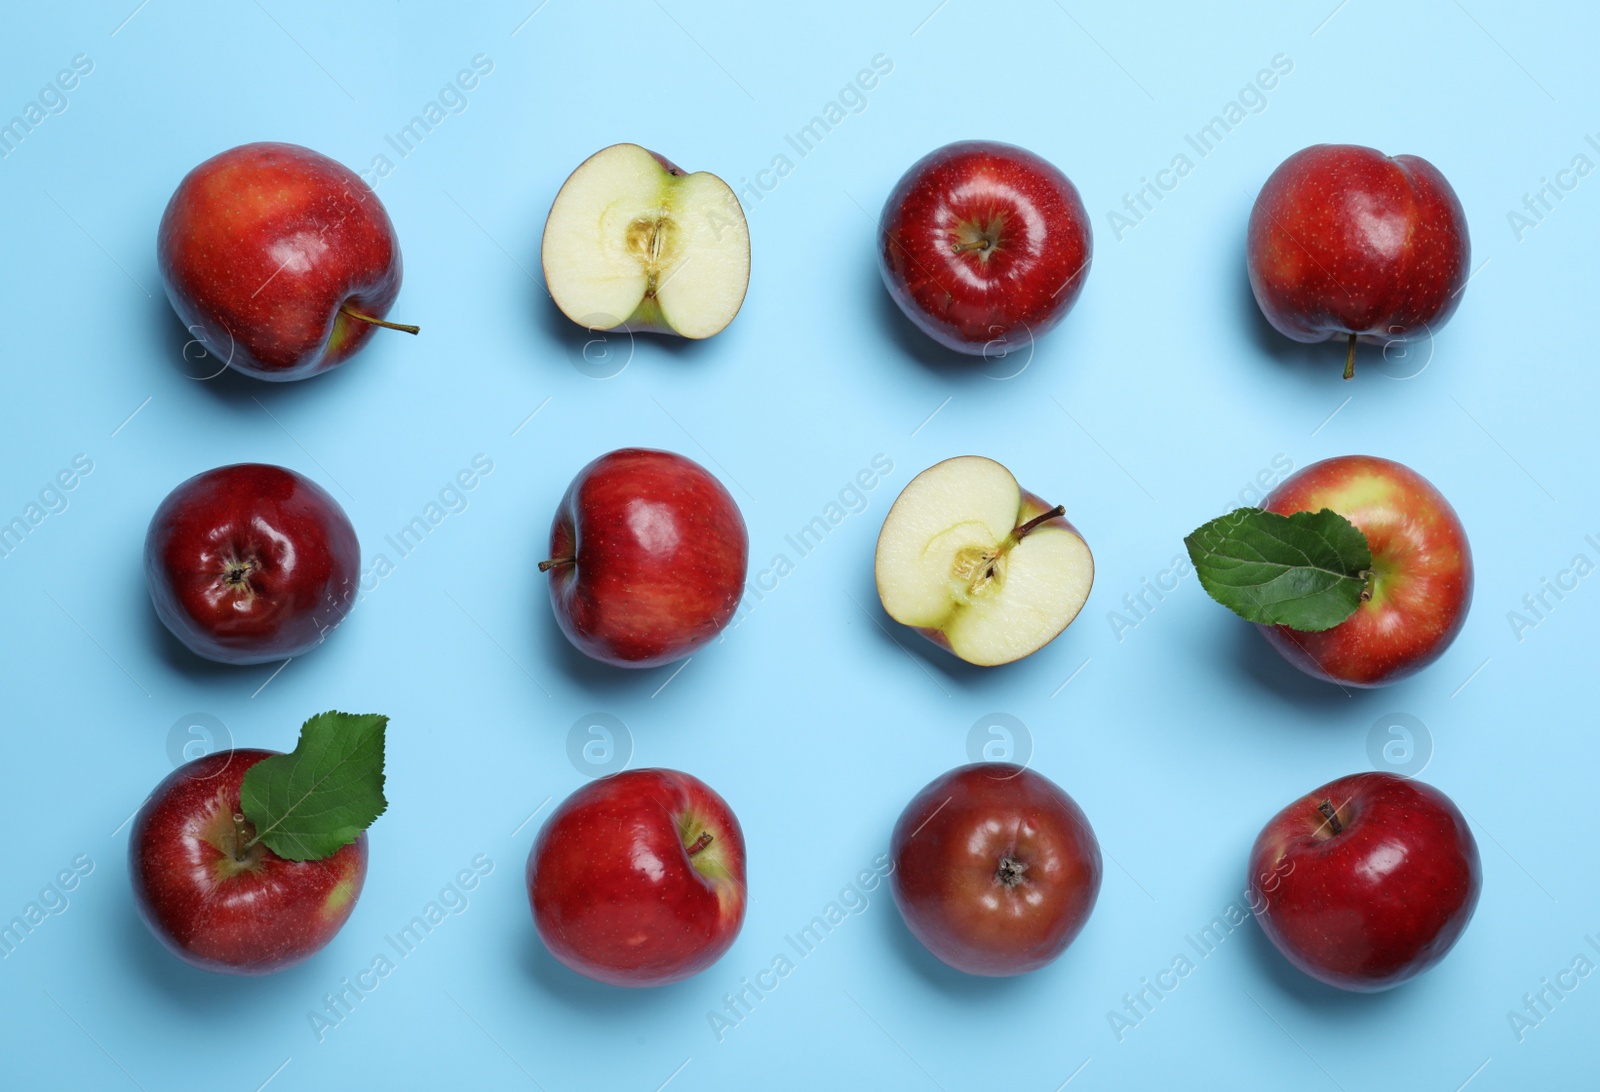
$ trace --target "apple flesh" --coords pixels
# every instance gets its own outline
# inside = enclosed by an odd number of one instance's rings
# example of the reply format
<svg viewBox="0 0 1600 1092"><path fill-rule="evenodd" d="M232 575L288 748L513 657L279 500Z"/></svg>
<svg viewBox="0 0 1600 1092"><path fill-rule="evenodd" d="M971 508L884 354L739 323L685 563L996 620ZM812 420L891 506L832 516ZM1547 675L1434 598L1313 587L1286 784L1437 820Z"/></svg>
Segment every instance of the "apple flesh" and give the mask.
<svg viewBox="0 0 1600 1092"><path fill-rule="evenodd" d="M889 293L911 322L939 343L960 353L992 356L1018 350L1059 323L1071 309L1084 287L1092 255L1090 218L1073 184L1058 168L1027 150L1000 142L969 140L943 146L914 163L892 191L883 210L878 248L880 271Z"/></svg>
<svg viewBox="0 0 1600 1092"><path fill-rule="evenodd" d="M359 176L338 162L302 146L271 142L247 144L216 155L190 171L169 200L158 230L157 260L169 300L180 319L215 356L242 373L270 381L299 380L332 369L349 359L382 326L415 334L418 328L383 321L399 294L403 263L394 229L379 199Z"/></svg>
<svg viewBox="0 0 1600 1092"><path fill-rule="evenodd" d="M596 459L580 471L566 491L551 527L550 559L539 564L540 571L550 572L550 597L559 626L574 646L593 658L621 667L654 667L686 657L716 637L732 618L741 599L748 566L748 539L744 520L733 498L715 477L695 462L675 453L646 449L620 449Z"/></svg>
<svg viewBox="0 0 1600 1092"><path fill-rule="evenodd" d="M179 767L158 785L132 820L129 847L129 871L137 911L155 936L177 957L200 969L240 975L259 975L278 971L303 961L327 945L350 916L363 887L368 858L366 833L322 860L290 861L261 845L248 845L256 831L240 813L240 785L248 769L276 752L249 748L212 753Z"/></svg>
<svg viewBox="0 0 1600 1092"><path fill-rule="evenodd" d="M883 607L889 615L965 661L982 666L1005 664L1030 654L1056 638L1077 615L1089 596L1095 565L1085 541L1057 507L1022 489L1010 471L995 461L974 455L944 460L918 475L900 494L885 519L876 548L875 577Z"/></svg>
<svg viewBox="0 0 1600 1092"><path fill-rule="evenodd" d="M1447 796L1426 784L1387 773L1363 773L1334 780L1283 809L1263 829L1251 850L1248 879L1252 906L1263 932L1293 965L1315 979L1344 990L1370 992L1392 988L1437 964L1459 940L1478 904L1483 879L1477 845L1463 815Z"/></svg>
<svg viewBox="0 0 1600 1092"><path fill-rule="evenodd" d="M552 955L568 968L595 980L618 986L645 987L680 981L706 969L729 950L742 926L747 901L745 847L741 828L726 802L706 784L691 775L668 769L641 769L610 775L582 787L562 802L541 828L527 861L526 883L537 933Z"/></svg>
<svg viewBox="0 0 1600 1092"><path fill-rule="evenodd" d="M560 188L548 216L541 245L545 283L558 308L571 320L590 329L626 328L703 339L722 331L739 312L749 283L750 243L746 220L735 194L718 176L705 172L688 173L638 145L624 143L604 148L582 163Z"/></svg>
<svg viewBox="0 0 1600 1092"><path fill-rule="evenodd" d="M1304 632L1284 626L1257 626L1265 638L1287 660L1311 676L1348 686L1372 687L1390 684L1415 673L1441 656L1463 628L1472 598L1475 572L1465 531L1450 503L1426 479L1402 464L1372 456L1344 456L1318 462L1292 475L1270 493L1262 507L1283 516L1328 508L1345 517L1366 536L1372 555L1372 571L1366 597L1349 619L1323 632Z"/></svg>
<svg viewBox="0 0 1600 1092"><path fill-rule="evenodd" d="M207 471L183 482L164 499L151 520L145 541L144 564L148 588L158 617L184 645L201 657L232 664L254 664L301 655L320 644L351 610L358 589L360 552L355 530L338 502L317 484L294 471L267 464L236 464Z"/></svg>
<svg viewBox="0 0 1600 1092"><path fill-rule="evenodd" d="M959 971L980 976L1011 976L1035 970L1056 960L1080 933L1095 906L1102 879L1102 860L1097 840L1084 813L1069 795L1043 776L1015 764L991 762L959 767L934 780L909 803L896 824L891 839L892 895L910 931L934 956Z"/></svg>
<svg viewBox="0 0 1600 1092"><path fill-rule="evenodd" d="M1389 157L1376 150L1356 145L1313 145L1290 156L1270 176L1254 203L1248 226L1247 263L1251 287L1262 311L1275 330L1299 342L1313 343L1341 337L1348 340L1345 379L1352 377L1356 341L1379 346L1428 338L1453 316L1470 273L1470 243L1464 209L1445 177L1429 161L1410 155Z"/></svg>

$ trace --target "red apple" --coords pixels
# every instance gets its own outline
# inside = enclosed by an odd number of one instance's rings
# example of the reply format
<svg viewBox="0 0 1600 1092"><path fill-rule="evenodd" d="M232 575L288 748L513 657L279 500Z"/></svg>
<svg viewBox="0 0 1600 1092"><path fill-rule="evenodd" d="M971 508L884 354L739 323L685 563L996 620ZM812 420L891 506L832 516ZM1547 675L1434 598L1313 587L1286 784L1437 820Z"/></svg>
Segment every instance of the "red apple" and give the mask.
<svg viewBox="0 0 1600 1092"><path fill-rule="evenodd" d="M354 528L336 500L308 478L279 466L247 463L220 467L192 477L173 490L158 507L147 532L144 555L147 584L158 616L179 640L198 655L230 664L251 664L298 656L317 646L352 608L358 587L360 552Z"/></svg>
<svg viewBox="0 0 1600 1092"><path fill-rule="evenodd" d="M910 802L895 825L891 841L893 897L911 933L937 958L959 971L982 976L1011 976L1035 970L1055 960L1081 932L1096 902L1103 874L1099 845L1086 816L1071 797L1045 777L1012 763L988 762L959 767L934 780Z"/></svg>
<svg viewBox="0 0 1600 1092"><path fill-rule="evenodd" d="M245 374L272 381L299 380L334 368L354 354L380 325L416 334L417 328L382 321L399 293L403 265L394 229L380 201L362 179L346 167L310 149L283 143L252 143L222 153L197 166L183 179L167 205L158 233L157 259L170 302L182 321L218 357Z"/></svg>
<svg viewBox="0 0 1600 1092"><path fill-rule="evenodd" d="M1349 686L1372 687L1396 682L1433 662L1448 648L1464 625L1471 601L1474 580L1471 553L1464 529L1451 505L1426 479L1402 464L1371 456L1342 456L1318 462L1290 476L1271 492L1262 507L1281 516L1330 509L1349 520L1366 536L1373 561L1368 597L1347 620L1322 632L1304 632L1280 625L1258 627L1271 645L1293 665L1316 677Z"/></svg>
<svg viewBox="0 0 1600 1092"><path fill-rule="evenodd" d="M323 860L288 861L261 844L249 844L256 831L240 814L240 785L248 769L277 752L238 748L209 754L177 768L155 788L132 822L129 847L129 870L136 906L143 920L168 949L186 962L206 970L245 975L267 974L299 963L324 947L349 918L362 889L369 857L365 832Z"/></svg>
<svg viewBox="0 0 1600 1092"><path fill-rule="evenodd" d="M1317 980L1345 990L1371 992L1394 987L1438 963L1459 939L1475 911L1483 882L1477 845L1464 816L1447 796L1425 784L1386 772L1349 775L1323 786L1280 811L1263 829L1251 850L1248 879L1252 906L1263 932L1294 966Z"/></svg>
<svg viewBox="0 0 1600 1092"><path fill-rule="evenodd" d="M562 802L541 828L527 861L526 881L536 929L554 958L580 974L613 985L639 987L673 983L705 970L731 947L742 926L747 900L744 838L735 816L721 796L694 776L668 769L639 769L603 777L579 789Z"/></svg>
<svg viewBox="0 0 1600 1092"><path fill-rule="evenodd" d="M879 267L891 296L910 320L937 342L959 352L991 356L1019 349L1060 322L1076 302L1085 282L1092 254L1091 222L1075 187L1059 169L1030 151L995 141L963 141L941 147L915 163L891 192L881 217Z"/></svg>
<svg viewBox="0 0 1600 1092"><path fill-rule="evenodd" d="M549 559L538 566L550 574L550 597L561 629L576 647L593 658L622 667L652 667L683 658L712 640L730 622L742 595L749 557L745 522L733 498L715 477L694 461L672 452L623 448L596 459L581 470L566 491L552 525Z"/></svg>
<svg viewBox="0 0 1600 1092"><path fill-rule="evenodd" d="M1412 155L1389 157L1373 149L1354 145L1313 145L1290 156L1272 173L1256 199L1248 225L1247 265L1254 296L1271 325L1287 337L1308 343L1348 337L1345 379L1351 379L1356 341L1379 345L1424 339L1441 328L1455 311L1470 273L1470 243L1464 211L1452 187L1431 163Z"/></svg>

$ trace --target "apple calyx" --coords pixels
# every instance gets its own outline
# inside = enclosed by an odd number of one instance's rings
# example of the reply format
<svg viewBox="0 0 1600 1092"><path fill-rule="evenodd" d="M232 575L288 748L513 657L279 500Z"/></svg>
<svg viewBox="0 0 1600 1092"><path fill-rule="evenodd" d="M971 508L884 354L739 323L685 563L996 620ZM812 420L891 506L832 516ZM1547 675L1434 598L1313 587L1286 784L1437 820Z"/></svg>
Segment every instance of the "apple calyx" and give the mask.
<svg viewBox="0 0 1600 1092"><path fill-rule="evenodd" d="M555 568L568 566L576 563L576 559L572 557L545 560L538 563L538 569L542 574Z"/></svg>
<svg viewBox="0 0 1600 1092"><path fill-rule="evenodd" d="M1015 888L1023 882L1023 876L1027 869L1027 864L1008 854L1000 860L996 870L996 880L1007 889Z"/></svg>
<svg viewBox="0 0 1600 1092"><path fill-rule="evenodd" d="M347 304L342 304L339 312L358 321L379 327L416 335L420 334L420 327L415 325L395 323L356 311Z"/></svg>
<svg viewBox="0 0 1600 1092"><path fill-rule="evenodd" d="M254 591L249 579L251 575L259 566L259 562L253 558L239 560L230 560L224 564L222 581L230 590L244 592L248 597L253 597Z"/></svg>
<svg viewBox="0 0 1600 1092"><path fill-rule="evenodd" d="M1348 347L1343 375L1344 380L1348 381L1353 378L1357 334L1351 332L1348 338Z"/></svg>

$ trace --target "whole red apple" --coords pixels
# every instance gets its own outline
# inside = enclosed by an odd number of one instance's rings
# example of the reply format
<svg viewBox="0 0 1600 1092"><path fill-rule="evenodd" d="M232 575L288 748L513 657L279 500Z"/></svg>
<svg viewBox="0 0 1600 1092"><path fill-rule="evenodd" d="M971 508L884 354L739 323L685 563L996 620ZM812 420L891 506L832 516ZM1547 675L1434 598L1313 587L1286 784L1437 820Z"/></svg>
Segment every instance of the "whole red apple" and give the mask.
<svg viewBox="0 0 1600 1092"><path fill-rule="evenodd" d="M353 525L335 499L307 477L275 465L245 463L216 468L187 479L163 500L153 517L146 536L144 558L147 583L158 617L184 645L200 656L230 664L260 663L300 655L315 647L349 613L358 591L360 551Z"/></svg>
<svg viewBox="0 0 1600 1092"><path fill-rule="evenodd" d="M747 900L745 846L740 826L724 799L692 775L668 769L641 769L612 774L582 787L561 803L541 828L527 861L526 881L536 929L552 955L572 970L603 983L634 987L664 985L700 973L732 946L742 926Z"/></svg>
<svg viewBox="0 0 1600 1092"><path fill-rule="evenodd" d="M1287 337L1308 343L1348 337L1345 378L1352 378L1356 341L1380 345L1424 339L1438 331L1455 312L1470 271L1470 243L1464 209L1444 176L1430 162L1410 154L1390 157L1366 146L1314 145L1292 155L1272 173L1256 199L1248 224L1247 267L1255 298L1271 325Z"/></svg>
<svg viewBox="0 0 1600 1092"><path fill-rule="evenodd" d="M729 623L741 599L748 564L748 540L744 520L733 498L715 477L694 461L672 452L631 448L614 451L591 462L578 473L564 495L552 525L549 559L538 566L550 575L550 596L560 628L577 648L593 658L622 667L652 667L683 658L709 642Z"/></svg>
<svg viewBox="0 0 1600 1092"><path fill-rule="evenodd" d="M1290 476L1270 493L1262 507L1281 516L1330 509L1347 519L1366 536L1373 562L1367 597L1347 620L1322 632L1303 632L1282 625L1257 627L1286 660L1312 676L1358 688L1385 685L1406 677L1438 659L1464 626L1472 596L1474 571L1466 533L1451 505L1428 480L1402 464L1371 456L1342 456L1315 463Z"/></svg>
<svg viewBox="0 0 1600 1092"><path fill-rule="evenodd" d="M212 753L177 768L156 787L133 819L129 847L129 871L138 912L154 934L178 957L201 969L244 975L266 974L299 963L325 946L349 918L362 889L369 857L365 832L326 859L297 861L284 859L262 844L250 844L256 831L240 814L240 785L248 769L277 752L249 748Z"/></svg>
<svg viewBox="0 0 1600 1092"><path fill-rule="evenodd" d="M380 325L414 334L418 328L384 322L401 286L402 260L394 229L379 199L358 175L325 155L288 143L243 144L199 164L182 180L167 206L158 231L157 259L170 301L180 319L215 355L242 373L273 381L299 380L336 367L356 352Z"/></svg>
<svg viewBox="0 0 1600 1092"><path fill-rule="evenodd" d="M1056 325L1070 310L1084 287L1092 254L1091 222L1075 187L1055 165L1024 149L995 141L962 141L939 148L912 165L890 194L881 217L879 265L887 289L906 316L933 339L958 352L991 356L1018 350Z"/></svg>
<svg viewBox="0 0 1600 1092"><path fill-rule="evenodd" d="M1394 987L1438 963L1459 939L1476 909L1482 882L1478 848L1464 816L1447 796L1426 784L1388 773L1375 772L1346 776L1323 786L1280 811L1263 829L1251 850L1248 881L1252 906L1263 932L1294 966L1320 981L1345 990L1371 992Z"/></svg>
<svg viewBox="0 0 1600 1092"><path fill-rule="evenodd" d="M892 894L911 933L937 958L961 972L985 976L1015 976L1044 966L1058 958L1082 930L1096 902L1103 874L1099 844L1085 815L1072 798L1044 776L1012 763L986 762L959 767L934 780L906 806L891 836Z"/></svg>

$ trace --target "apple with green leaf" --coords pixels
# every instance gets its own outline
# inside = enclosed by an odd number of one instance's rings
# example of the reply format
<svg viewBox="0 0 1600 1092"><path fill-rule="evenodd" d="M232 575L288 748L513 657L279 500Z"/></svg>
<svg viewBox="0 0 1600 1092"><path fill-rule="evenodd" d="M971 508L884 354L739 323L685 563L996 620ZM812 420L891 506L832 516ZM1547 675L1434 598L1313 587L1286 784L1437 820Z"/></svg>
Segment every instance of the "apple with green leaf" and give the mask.
<svg viewBox="0 0 1600 1092"><path fill-rule="evenodd" d="M1094 575L1094 560L1082 536L1064 516L1064 506L1053 506L1020 486L1012 473L996 461L976 455L946 459L921 473L906 486L886 516L876 547L875 580L885 612L964 661L985 667L1019 660L1051 642L1075 618L1088 598Z"/></svg>
<svg viewBox="0 0 1600 1092"><path fill-rule="evenodd" d="M541 247L545 284L558 308L572 321L591 330L628 329L703 339L722 331L740 311L750 279L750 239L745 217L735 193L721 178L707 172L686 172L660 155L629 142L604 148L580 164L559 190L547 219Z"/></svg>
<svg viewBox="0 0 1600 1092"><path fill-rule="evenodd" d="M1275 488L1260 508L1239 508L1198 528L1184 540L1202 586L1214 598L1260 628L1266 639L1286 660L1312 676L1343 685L1374 688L1407 677L1440 657L1463 628L1472 597L1474 568L1465 530L1451 505L1428 480L1402 464L1373 456L1345 456L1320 461L1299 471Z"/></svg>
<svg viewBox="0 0 1600 1092"><path fill-rule="evenodd" d="M383 764L386 716L327 712L306 720L296 747L289 755L254 748L218 751L181 766L160 783L137 812L130 832L129 869L137 912L158 939L181 960L205 970L242 975L262 975L298 964L324 947L348 919L363 888L368 856L365 828L385 810Z"/></svg>

